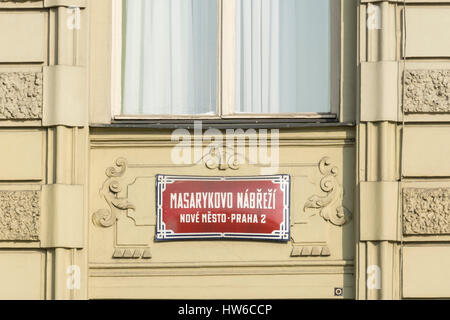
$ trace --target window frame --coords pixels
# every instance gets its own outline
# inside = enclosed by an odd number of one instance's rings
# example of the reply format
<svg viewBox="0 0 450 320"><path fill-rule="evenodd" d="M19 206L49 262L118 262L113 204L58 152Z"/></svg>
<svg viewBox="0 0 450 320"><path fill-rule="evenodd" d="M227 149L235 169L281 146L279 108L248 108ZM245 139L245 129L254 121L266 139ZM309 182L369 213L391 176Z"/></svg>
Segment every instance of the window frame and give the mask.
<svg viewBox="0 0 450 320"><path fill-rule="evenodd" d="M279 119L318 120L329 122L338 122L341 117L342 107L342 20L342 12L343 0L331 0L330 24L331 28L330 39L331 54L330 95L331 112L323 113L314 112L302 113L281 113L267 114L239 113L235 112L235 22L235 0L218 0L218 31L217 92L216 115L195 114L189 115L153 115L149 114L129 115L122 113L122 55L123 45L122 41L123 31L123 6L124 0L112 0L111 79L111 121L168 120L231 120L248 119L252 120L263 119Z"/></svg>

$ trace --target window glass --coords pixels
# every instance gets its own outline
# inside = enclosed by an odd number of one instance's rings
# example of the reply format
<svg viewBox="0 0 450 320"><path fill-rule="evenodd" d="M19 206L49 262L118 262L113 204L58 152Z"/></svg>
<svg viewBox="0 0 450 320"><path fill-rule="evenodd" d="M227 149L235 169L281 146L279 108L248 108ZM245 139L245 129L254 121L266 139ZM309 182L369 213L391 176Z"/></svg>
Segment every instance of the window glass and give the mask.
<svg viewBox="0 0 450 320"><path fill-rule="evenodd" d="M213 0L125 0L123 11L124 20L122 66L123 70L123 89L122 96L123 114L176 115L209 114L216 114L217 87L218 35L218 12L217 1Z"/></svg>
<svg viewBox="0 0 450 320"><path fill-rule="evenodd" d="M236 52L235 109L237 113L291 113L330 112L331 108L330 97L330 72L331 68L330 35L330 0L236 0Z"/></svg>

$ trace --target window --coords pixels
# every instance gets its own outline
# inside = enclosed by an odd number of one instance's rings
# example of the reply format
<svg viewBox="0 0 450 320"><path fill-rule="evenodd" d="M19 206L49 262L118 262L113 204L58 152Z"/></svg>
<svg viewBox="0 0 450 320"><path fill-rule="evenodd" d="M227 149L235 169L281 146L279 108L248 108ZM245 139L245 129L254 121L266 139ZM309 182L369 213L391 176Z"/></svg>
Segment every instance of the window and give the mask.
<svg viewBox="0 0 450 320"><path fill-rule="evenodd" d="M336 118L339 107L339 48L338 44L340 9L339 0L116 0L115 10L116 24L113 66L115 70L113 89L114 114L117 119L130 118L228 118L241 117L290 118L295 117Z"/></svg>

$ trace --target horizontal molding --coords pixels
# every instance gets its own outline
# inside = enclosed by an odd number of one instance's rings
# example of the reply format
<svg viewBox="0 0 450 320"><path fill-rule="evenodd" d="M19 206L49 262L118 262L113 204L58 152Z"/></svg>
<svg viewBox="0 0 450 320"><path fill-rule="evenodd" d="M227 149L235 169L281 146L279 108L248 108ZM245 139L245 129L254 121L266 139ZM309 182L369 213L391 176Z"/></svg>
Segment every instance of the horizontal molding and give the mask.
<svg viewBox="0 0 450 320"><path fill-rule="evenodd" d="M173 130L166 130L146 129L142 128L138 129L123 129L93 128L90 136L90 140L93 145L103 146L118 145L163 145L172 146L178 144L178 140L172 141ZM309 144L313 145L330 144L354 144L356 139L356 127L346 127L344 128L324 129L318 128L298 129L284 130L280 129L278 138L280 143L293 144ZM196 137L193 131L189 131L191 135L191 141L200 140L205 136ZM220 131L223 133L223 140L225 143L227 137L225 129ZM269 142L271 137L271 131L269 128L266 135ZM209 140L204 142L205 147L210 144ZM229 134L230 139L234 136ZM259 129L255 129L258 134ZM245 138L248 142L248 137Z"/></svg>
<svg viewBox="0 0 450 320"><path fill-rule="evenodd" d="M361 121L365 122L378 121L398 121L398 71L399 66L397 61L382 61L378 62L361 62Z"/></svg>
<svg viewBox="0 0 450 320"><path fill-rule="evenodd" d="M17 6L22 8L23 7L43 7L47 8L52 7L74 7L85 8L87 5L87 0L0 0L0 5L5 4L11 7Z"/></svg>
<svg viewBox="0 0 450 320"><path fill-rule="evenodd" d="M403 298L432 298L445 299L450 297L450 275L449 271L450 265L450 248L448 245L422 246L406 246L403 248L402 279L402 290Z"/></svg>
<svg viewBox="0 0 450 320"><path fill-rule="evenodd" d="M18 64L29 63L33 63L38 64L45 63L46 57L47 28L46 13L42 10L0 10L0 41L1 45L0 56L0 63Z"/></svg>
<svg viewBox="0 0 450 320"><path fill-rule="evenodd" d="M0 120L7 121L43 120L42 122L44 126L65 125L71 127L82 127L87 125L87 99L86 72L85 68L80 67L58 66L44 67L44 72L26 72L22 71L12 72L0 72Z"/></svg>

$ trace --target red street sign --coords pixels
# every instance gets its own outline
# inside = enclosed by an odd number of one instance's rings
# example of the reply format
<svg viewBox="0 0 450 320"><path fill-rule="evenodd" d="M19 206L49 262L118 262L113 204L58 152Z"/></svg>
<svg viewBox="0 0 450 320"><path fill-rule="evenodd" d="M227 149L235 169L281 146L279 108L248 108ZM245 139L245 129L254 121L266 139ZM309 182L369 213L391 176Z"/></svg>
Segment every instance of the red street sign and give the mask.
<svg viewBox="0 0 450 320"><path fill-rule="evenodd" d="M199 239L234 239L290 241L290 175L285 175L250 177L197 177L157 175L157 228L156 241Z"/></svg>

